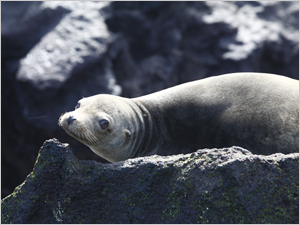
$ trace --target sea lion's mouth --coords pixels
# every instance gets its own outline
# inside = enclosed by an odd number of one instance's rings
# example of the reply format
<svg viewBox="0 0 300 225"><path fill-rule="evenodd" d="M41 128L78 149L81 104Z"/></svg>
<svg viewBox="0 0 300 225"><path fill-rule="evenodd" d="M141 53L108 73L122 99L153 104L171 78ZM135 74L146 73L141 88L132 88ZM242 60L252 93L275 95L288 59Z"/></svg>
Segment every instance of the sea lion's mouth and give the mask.
<svg viewBox="0 0 300 225"><path fill-rule="evenodd" d="M95 138L93 140L86 132L80 133L76 132L72 132L68 127L63 127L63 128L66 132L68 134L84 144L90 147L93 146L97 146L99 145L99 141Z"/></svg>
<svg viewBox="0 0 300 225"><path fill-rule="evenodd" d="M73 137L77 139L81 139L79 140L83 139L81 138L75 133L70 130L69 129L68 127L64 127L62 124L61 126L65 131L66 133Z"/></svg>
<svg viewBox="0 0 300 225"><path fill-rule="evenodd" d="M90 147L91 146L96 146L100 144L100 143L97 137L83 124L76 124L75 127L72 121L76 120L74 119L71 121L70 122L70 117L66 116L65 117L63 116L67 114L65 113L64 113L59 117L58 124L59 126L63 128L66 133L84 144Z"/></svg>
<svg viewBox="0 0 300 225"><path fill-rule="evenodd" d="M59 119L58 125L64 129L66 133L67 133L75 138L79 138L77 134L76 136L76 133L72 132L65 123L64 124L62 119L63 113Z"/></svg>
<svg viewBox="0 0 300 225"><path fill-rule="evenodd" d="M82 138L80 137L75 133L69 130L69 128L65 127L62 128L67 132L67 133L75 138L82 140Z"/></svg>

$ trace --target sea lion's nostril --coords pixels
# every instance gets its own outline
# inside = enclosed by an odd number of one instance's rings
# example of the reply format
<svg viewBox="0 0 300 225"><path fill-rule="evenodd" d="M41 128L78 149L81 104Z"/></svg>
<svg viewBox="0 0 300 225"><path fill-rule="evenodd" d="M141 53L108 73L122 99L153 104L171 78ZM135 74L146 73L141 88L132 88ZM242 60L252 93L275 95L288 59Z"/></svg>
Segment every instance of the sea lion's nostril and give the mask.
<svg viewBox="0 0 300 225"><path fill-rule="evenodd" d="M72 116L70 116L68 120L68 125L72 124L73 121L77 119Z"/></svg>

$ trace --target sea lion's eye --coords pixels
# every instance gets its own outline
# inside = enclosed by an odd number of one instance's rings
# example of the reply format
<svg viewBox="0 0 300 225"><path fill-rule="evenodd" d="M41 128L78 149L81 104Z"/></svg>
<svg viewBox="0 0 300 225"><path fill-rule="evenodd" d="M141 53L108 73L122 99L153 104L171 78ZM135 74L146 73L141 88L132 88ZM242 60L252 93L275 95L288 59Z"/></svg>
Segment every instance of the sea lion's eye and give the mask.
<svg viewBox="0 0 300 225"><path fill-rule="evenodd" d="M75 107L75 109L78 109L80 106L80 104L79 101Z"/></svg>
<svg viewBox="0 0 300 225"><path fill-rule="evenodd" d="M99 122L101 129L105 130L106 129L108 128L109 124L109 122L107 120L103 119L99 121Z"/></svg>

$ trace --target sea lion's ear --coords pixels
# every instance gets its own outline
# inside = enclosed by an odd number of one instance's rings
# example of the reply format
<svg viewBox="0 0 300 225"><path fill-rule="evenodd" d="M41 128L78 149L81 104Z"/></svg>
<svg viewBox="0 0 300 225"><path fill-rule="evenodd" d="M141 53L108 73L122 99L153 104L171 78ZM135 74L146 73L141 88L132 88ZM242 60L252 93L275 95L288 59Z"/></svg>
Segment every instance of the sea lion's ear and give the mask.
<svg viewBox="0 0 300 225"><path fill-rule="evenodd" d="M125 133L126 137L131 137L132 136L131 132L127 129L125 129Z"/></svg>

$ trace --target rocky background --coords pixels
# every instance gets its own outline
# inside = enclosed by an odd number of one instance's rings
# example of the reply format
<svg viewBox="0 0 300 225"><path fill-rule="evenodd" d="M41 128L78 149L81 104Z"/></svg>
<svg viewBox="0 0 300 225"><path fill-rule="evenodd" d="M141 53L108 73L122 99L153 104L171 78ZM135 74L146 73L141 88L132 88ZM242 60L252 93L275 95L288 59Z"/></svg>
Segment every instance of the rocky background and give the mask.
<svg viewBox="0 0 300 225"><path fill-rule="evenodd" d="M1 152L1 194L2 198L11 193L17 185L23 182L27 175L31 172L39 150L45 140L55 137L64 142L70 143L78 159L91 159L102 162L106 162L94 154L85 146L69 136L56 124L61 113L72 110L80 98L101 93L105 93L130 97L140 96L182 83L224 73L249 71L275 73L298 79L299 67L299 2L215 2L72 2L68 1L56 2L8 2L1 2Z"/></svg>

